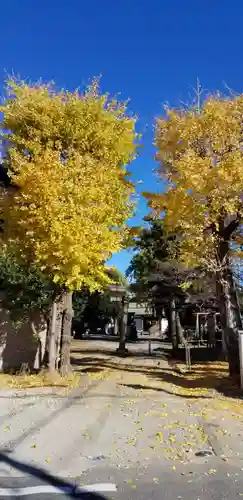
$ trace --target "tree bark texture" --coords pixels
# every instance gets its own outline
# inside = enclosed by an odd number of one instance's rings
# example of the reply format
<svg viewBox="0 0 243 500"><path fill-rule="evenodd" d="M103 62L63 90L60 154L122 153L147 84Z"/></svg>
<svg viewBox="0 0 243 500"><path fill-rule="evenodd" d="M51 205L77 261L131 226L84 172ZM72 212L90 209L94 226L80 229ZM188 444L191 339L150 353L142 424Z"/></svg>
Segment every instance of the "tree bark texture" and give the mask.
<svg viewBox="0 0 243 500"><path fill-rule="evenodd" d="M56 331L57 307L57 304L55 300L52 305L51 315L50 330L48 336L48 369L50 374L54 374L56 370L56 335L55 337Z"/></svg>
<svg viewBox="0 0 243 500"><path fill-rule="evenodd" d="M169 312L168 319L169 333L171 340L173 349L177 349L178 347L177 335L176 320L176 309L175 298L171 297L169 301Z"/></svg>
<svg viewBox="0 0 243 500"><path fill-rule="evenodd" d="M184 331L183 330L180 319L180 315L178 310L176 310L176 329L177 341L177 345L182 344L180 345L184 345L185 343Z"/></svg>
<svg viewBox="0 0 243 500"><path fill-rule="evenodd" d="M119 344L118 351L122 355L126 353L126 338L127 330L128 312L127 314L125 303L123 299L119 324L120 328L120 330Z"/></svg>
<svg viewBox="0 0 243 500"><path fill-rule="evenodd" d="M223 351L227 358L229 365L229 372L231 376L239 375L240 371L239 349L238 336L238 330L242 328L242 323L240 313L239 305L230 263L229 258L229 242L222 239L219 244L218 253L221 265L222 263L221 270L217 274L216 290L220 313L220 318L222 330L222 343Z"/></svg>
<svg viewBox="0 0 243 500"><path fill-rule="evenodd" d="M51 310L49 316L49 317L46 318L47 328L47 332L45 344L44 353L42 364L42 368L47 368L48 366L48 361L49 339L50 334L51 316Z"/></svg>
<svg viewBox="0 0 243 500"><path fill-rule="evenodd" d="M215 348L216 344L216 317L215 313L211 313L213 314L209 314L207 318L207 336L208 334L207 342L207 346L213 348Z"/></svg>
<svg viewBox="0 0 243 500"><path fill-rule="evenodd" d="M62 337L63 325L64 305L64 299L62 295L60 299L57 303L56 327L55 330L55 339L56 359L56 369L57 371L60 369L61 349L61 345Z"/></svg>
<svg viewBox="0 0 243 500"><path fill-rule="evenodd" d="M60 373L62 377L70 373L71 369L70 359L71 339L71 331L73 311L72 308L72 292L68 291L62 295L63 303L63 314L62 331L61 348L60 369Z"/></svg>

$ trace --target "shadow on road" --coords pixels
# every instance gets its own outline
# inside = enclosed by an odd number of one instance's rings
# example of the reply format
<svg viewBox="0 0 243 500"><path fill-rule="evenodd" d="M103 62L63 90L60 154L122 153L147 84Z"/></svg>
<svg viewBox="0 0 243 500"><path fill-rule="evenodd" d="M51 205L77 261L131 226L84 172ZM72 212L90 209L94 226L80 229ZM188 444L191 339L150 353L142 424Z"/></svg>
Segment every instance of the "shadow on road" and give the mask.
<svg viewBox="0 0 243 500"><path fill-rule="evenodd" d="M203 396L202 390L214 390L226 396L234 398L239 398L240 394L238 385L235 381L229 378L227 365L220 362L214 362L214 352L208 360L207 348L196 347L192 349L192 371L186 373L177 369L177 364L183 356L183 352L179 352L179 359L172 359L171 354L171 348L161 346L150 356L144 352L131 351L131 358L127 357L125 362L120 363L114 351L108 351L102 348L94 348L94 344L85 347L81 341L80 346L76 345L72 357L72 364L75 370L85 373L97 373L107 369L111 369L116 371L125 372L144 375L157 381L165 382L165 387L154 387L154 390L160 391L180 397L197 398L209 398L210 394ZM152 360L150 366L143 363L143 359L148 359ZM153 387L145 385L140 388L153 390ZM184 390L185 394L176 391L176 388ZM198 388L199 395L195 394ZM138 361L134 362L134 358ZM170 383L172 387L170 391Z"/></svg>
<svg viewBox="0 0 243 500"><path fill-rule="evenodd" d="M80 348L75 347L75 348L71 350L75 358L75 354L94 354L98 355L98 354L106 356L111 356L118 357L118 355L116 351L116 345L114 349L91 348L89 347L88 349L84 347ZM129 344L127 343L128 352L127 352L125 357L127 358L131 358L135 356L137 358L147 358L148 356L148 348L145 350L141 351L134 349L131 351L129 351ZM169 356L169 354L164 350L162 350L158 353L153 353L152 351L152 357L160 358L164 358L165 356ZM133 344L134 347L137 344Z"/></svg>
<svg viewBox="0 0 243 500"><path fill-rule="evenodd" d="M60 489L60 493L64 491L66 496L72 498L74 497L83 499L98 500L105 500L105 497L99 494L91 492L85 492L81 493L77 491L75 484L57 477L53 475L38 467L19 461L16 459L11 457L6 453L0 451L0 461L5 463L11 467L25 474L41 481L41 485L46 484ZM9 488L13 488L13 484L10 484L9 483Z"/></svg>
<svg viewBox="0 0 243 500"><path fill-rule="evenodd" d="M147 386L143 384L118 384L122 387L134 388L136 390L142 390L140 389L161 392L171 395L181 398L185 399L185 397L188 399L212 399L212 396L189 394L186 395L169 391L164 388L160 388L151 386Z"/></svg>

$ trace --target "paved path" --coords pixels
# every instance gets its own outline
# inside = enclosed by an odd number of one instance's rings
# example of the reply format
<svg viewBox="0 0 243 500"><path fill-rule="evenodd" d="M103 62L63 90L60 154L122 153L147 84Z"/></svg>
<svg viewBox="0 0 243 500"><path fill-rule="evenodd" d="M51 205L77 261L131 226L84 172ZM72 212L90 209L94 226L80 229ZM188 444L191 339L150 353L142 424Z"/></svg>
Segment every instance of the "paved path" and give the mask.
<svg viewBox="0 0 243 500"><path fill-rule="evenodd" d="M175 471L164 470L158 462L152 464L126 469L118 469L111 466L107 467L98 466L82 475L81 481L72 481L68 478L63 478L62 484L54 483L49 480L37 480L29 478L19 478L14 480L7 478L1 480L0 500L11 498L20 498L27 499L46 500L51 498L58 499L66 499L72 497L74 492L77 498L96 500L107 499L120 500L146 500L150 499L158 500L238 500L243 493L243 481L241 469L221 462L214 458L209 461L179 466Z"/></svg>
<svg viewBox="0 0 243 500"><path fill-rule="evenodd" d="M25 392L24 397L21 391L15 391L10 399L2 393L1 404L2 419L1 434L1 449L20 461L27 462L61 476L78 475L83 471L92 468L101 460L106 466L111 463L115 466L124 466L154 460L159 460L164 463L190 459L191 455L209 446L202 427L183 399L161 393L147 392L146 397L141 397L141 391L109 380L98 381L94 380L83 390L76 390L68 397L60 394L36 393L33 389ZM0 474L5 475L6 466L9 473L9 465L1 466Z"/></svg>
<svg viewBox="0 0 243 500"><path fill-rule="evenodd" d="M31 488L19 491L28 495L37 490L30 489L40 485L50 488L41 492L38 498L44 499L51 487L56 486L56 481L61 479L67 495L74 485L89 487L96 485L92 495L99 493L106 497L127 498L169 498L169 493L173 490L173 498L180 498L180 485L184 487L185 497L190 500L211 498L212 491L216 488L213 498L235 498L229 495L229 479L236 496L243 492L242 479L243 457L234 450L227 458L221 448L226 433L216 433L218 449L212 439L212 421L222 430L220 422L214 419L216 414L212 411L212 400L208 397L191 400L174 391L168 381L164 385L159 378L162 369L166 375L170 370L164 358L160 356L153 360L144 353L141 344L137 356L120 360L106 352L102 343L95 354L93 347L81 357L75 350L76 368L84 372L82 386L68 395L60 390L41 389L1 391L0 432L1 453L0 458L0 488ZM224 411L220 405L220 419L223 411L229 415L226 398ZM241 432L242 426L241 418L234 417ZM169 488L174 481L174 490ZM219 491L224 491L224 496L220 496ZM196 496L197 488L200 494Z"/></svg>

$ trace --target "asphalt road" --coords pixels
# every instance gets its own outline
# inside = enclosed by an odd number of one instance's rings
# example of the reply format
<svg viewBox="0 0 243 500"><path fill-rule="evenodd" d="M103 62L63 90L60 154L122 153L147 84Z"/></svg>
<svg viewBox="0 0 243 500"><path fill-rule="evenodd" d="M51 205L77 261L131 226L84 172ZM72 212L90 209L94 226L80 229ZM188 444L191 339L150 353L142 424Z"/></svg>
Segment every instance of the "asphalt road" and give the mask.
<svg viewBox="0 0 243 500"><path fill-rule="evenodd" d="M243 495L243 464L238 453L234 453L234 462L220 459L215 447L210 448L211 439L205 444L197 414L183 397L170 392L164 387L140 391L151 379L128 372L125 376L122 369L118 378L91 379L90 383L74 390L70 395L44 390L24 391L1 391L0 482L0 499L18 498L36 500L79 498L95 500L137 500L236 500ZM173 449L184 445L191 447L175 461ZM206 458L198 455L202 447L214 451ZM142 369L149 370L146 356L141 356ZM157 439L157 431L163 426L163 442ZM173 429L169 450L163 446L171 435ZM236 434L236 442L241 442L241 435ZM92 348L87 355L93 360ZM226 437L223 433L221 440L226 441ZM100 359L96 360L99 369Z"/></svg>
<svg viewBox="0 0 243 500"><path fill-rule="evenodd" d="M94 500L125 500L213 500L235 500L243 496L243 474L240 463L230 464L217 459L210 459L206 462L202 461L197 463L177 466L175 470L170 467L161 469L160 465L156 463L131 468L95 467L76 480L62 479L61 483L54 485L53 480L43 481L28 477L16 478L0 478L0 499L19 498L26 500L68 499L73 497Z"/></svg>

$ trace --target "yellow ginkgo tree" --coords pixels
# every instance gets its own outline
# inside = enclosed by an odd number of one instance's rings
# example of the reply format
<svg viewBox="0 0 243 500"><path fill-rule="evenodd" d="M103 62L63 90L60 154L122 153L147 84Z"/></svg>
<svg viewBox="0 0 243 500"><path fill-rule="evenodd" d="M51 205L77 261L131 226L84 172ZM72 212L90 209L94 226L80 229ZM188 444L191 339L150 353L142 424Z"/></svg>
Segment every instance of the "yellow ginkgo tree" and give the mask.
<svg viewBox="0 0 243 500"><path fill-rule="evenodd" d="M159 173L165 184L165 191L150 196L150 206L165 218L165 223L169 231L174 230L179 227L182 234L181 249L181 258L188 267L203 267L215 275L216 289L219 302L224 344L229 361L231 374L239 371L238 330L242 325L232 273L232 256L236 254L240 255L243 238L242 226L243 218L243 95L232 95L225 97L217 94L208 97L199 105L184 109L171 109L166 107L164 116L157 119L156 134L157 158L159 162Z"/></svg>
<svg viewBox="0 0 243 500"><path fill-rule="evenodd" d="M6 86L6 94L2 106L1 137L4 165L8 172L13 189L2 189L0 202L1 216L3 222L2 244L11 247L19 258L36 264L53 279L68 296L70 310L70 292L83 286L93 291L107 283L107 275L104 264L113 252L121 248L127 232L126 221L133 211L132 195L133 189L126 167L136 157L137 135L135 129L136 119L127 112L127 104L100 93L97 79L83 92L57 91L53 85L29 84L11 79ZM63 342L66 347L60 362L67 366L69 353L67 343ZM70 315L66 315L67 323L63 330L68 340L70 329ZM50 351L54 349L55 340L53 335L50 341ZM52 354L50 363L53 370L54 362Z"/></svg>

